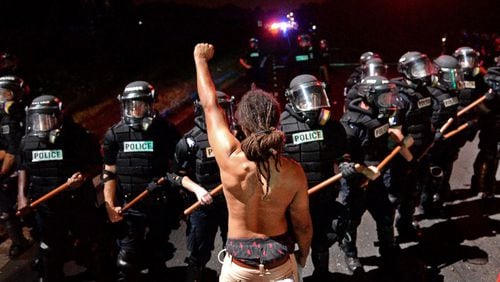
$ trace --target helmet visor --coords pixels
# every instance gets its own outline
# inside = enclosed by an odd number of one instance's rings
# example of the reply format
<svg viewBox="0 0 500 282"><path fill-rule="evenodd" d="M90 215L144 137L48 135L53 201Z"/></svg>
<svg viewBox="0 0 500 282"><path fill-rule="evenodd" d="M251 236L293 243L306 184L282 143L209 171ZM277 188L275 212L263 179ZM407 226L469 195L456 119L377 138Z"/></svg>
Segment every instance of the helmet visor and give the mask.
<svg viewBox="0 0 500 282"><path fill-rule="evenodd" d="M388 88L384 87L384 89L376 90L376 92L375 103L378 108L396 108L399 106L400 102L400 98L396 87L394 84L390 84Z"/></svg>
<svg viewBox="0 0 500 282"><path fill-rule="evenodd" d="M58 119L54 114L40 113L32 113L28 121L32 132L36 134L41 133L47 132L54 129L58 127Z"/></svg>
<svg viewBox="0 0 500 282"><path fill-rule="evenodd" d="M145 101L141 100L127 100L123 102L123 113L125 117L134 118L142 118L148 115L149 115L150 109L150 104Z"/></svg>
<svg viewBox="0 0 500 282"><path fill-rule="evenodd" d="M459 90L464 88L464 79L463 74L460 70L456 69L441 69L441 73L440 76L442 81L445 85L447 87L452 90Z"/></svg>
<svg viewBox="0 0 500 282"><path fill-rule="evenodd" d="M327 107L331 107L324 87L321 82L311 82L299 85L295 87L290 90L290 102L300 111L308 111L315 110Z"/></svg>
<svg viewBox="0 0 500 282"><path fill-rule="evenodd" d="M464 53L463 53L457 58L458 60L460 65L462 69L472 68L476 67L478 63L478 59L476 55Z"/></svg>
<svg viewBox="0 0 500 282"><path fill-rule="evenodd" d="M386 74L387 69L387 65L377 64L366 64L364 68L364 75L367 76L385 76Z"/></svg>
<svg viewBox="0 0 500 282"><path fill-rule="evenodd" d="M411 77L419 79L422 78L429 76L435 73L435 69L432 63L427 59L423 59L425 60L420 60L411 66L410 71Z"/></svg>

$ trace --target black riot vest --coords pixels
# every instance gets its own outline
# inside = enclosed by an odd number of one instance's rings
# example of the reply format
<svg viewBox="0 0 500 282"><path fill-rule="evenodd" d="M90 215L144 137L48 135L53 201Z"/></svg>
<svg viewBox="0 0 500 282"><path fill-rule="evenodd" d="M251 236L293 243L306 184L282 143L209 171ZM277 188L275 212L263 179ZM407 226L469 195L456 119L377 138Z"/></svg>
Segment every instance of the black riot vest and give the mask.
<svg viewBox="0 0 500 282"><path fill-rule="evenodd" d="M405 106L403 125L402 129L404 136L409 135L414 139L414 143L412 147L413 152L424 146L426 146L432 142L433 134L431 130L432 102L432 98L427 88L420 87L419 89L415 89L398 84L400 97L403 99Z"/></svg>
<svg viewBox="0 0 500 282"><path fill-rule="evenodd" d="M81 164L81 152L78 152L79 148L73 146L74 142L64 142L64 133L57 138L54 144L52 144L35 136L25 135L22 140L22 152L26 169L30 178L30 183L29 192L31 196L37 198L66 182L68 178L76 172L81 170L83 164Z"/></svg>
<svg viewBox="0 0 500 282"><path fill-rule="evenodd" d="M459 106L459 101L458 97L445 90L438 88L429 88L433 96L433 105L432 124L436 129L441 127L451 117L455 117Z"/></svg>
<svg viewBox="0 0 500 282"><path fill-rule="evenodd" d="M385 158L389 154L388 143L389 133L388 135L389 124L386 118L379 119L356 106L354 105L362 99L356 99L349 105L348 110L341 119L341 121L346 129L348 140L353 138L359 140L360 148L356 148L350 152L351 154L352 161L357 162L364 162L368 165L372 165L376 164Z"/></svg>
<svg viewBox="0 0 500 282"><path fill-rule="evenodd" d="M479 74L474 77L465 77L464 85L464 89L460 90L459 95L459 100L460 104L459 106L459 110L465 107L475 100L479 98L479 97L487 92L489 88L484 81L484 76L481 74Z"/></svg>
<svg viewBox="0 0 500 282"><path fill-rule="evenodd" d="M146 131L135 130L122 122L112 128L119 149L116 159L116 172L119 182L119 188L127 199L135 197L142 192L153 179L155 177L159 177L165 174L168 167L160 168L155 161L155 157L158 158L158 148L160 145L158 141Z"/></svg>
<svg viewBox="0 0 500 282"><path fill-rule="evenodd" d="M215 157L211 148L208 141L208 134L196 125L191 131L187 133L185 137L188 140L185 142L193 142L194 160L194 172L197 183L209 190L210 190L220 184L220 175L218 166L215 160Z"/></svg>
<svg viewBox="0 0 500 282"><path fill-rule="evenodd" d="M296 161L301 164L307 176L309 188L325 180L334 174L333 168L336 157L344 152L339 152L337 147L335 138L345 138L345 132L343 136L335 136L336 132L332 125L332 122L328 122L323 126L318 125L314 126L310 126L302 119L293 113L293 110L286 106L286 110L281 115L281 130L285 133L286 139L286 143L284 149L284 155L292 158Z"/></svg>

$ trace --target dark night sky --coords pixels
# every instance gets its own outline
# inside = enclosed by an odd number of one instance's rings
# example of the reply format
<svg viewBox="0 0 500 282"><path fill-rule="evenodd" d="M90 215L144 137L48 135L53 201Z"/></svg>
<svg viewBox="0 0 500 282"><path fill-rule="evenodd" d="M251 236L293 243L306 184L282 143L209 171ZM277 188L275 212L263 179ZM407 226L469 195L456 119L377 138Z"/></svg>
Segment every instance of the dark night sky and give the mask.
<svg viewBox="0 0 500 282"><path fill-rule="evenodd" d="M244 8L253 8L260 7L265 9L289 10L293 9L298 8L301 4L311 2L318 3L322 3L326 0L285 0L281 1L263 0L240 1L236 0L181 0L157 0L155 1L162 2L171 2L187 4L206 7L217 7L229 4ZM149 2L154 2L155 0L152 1Z"/></svg>

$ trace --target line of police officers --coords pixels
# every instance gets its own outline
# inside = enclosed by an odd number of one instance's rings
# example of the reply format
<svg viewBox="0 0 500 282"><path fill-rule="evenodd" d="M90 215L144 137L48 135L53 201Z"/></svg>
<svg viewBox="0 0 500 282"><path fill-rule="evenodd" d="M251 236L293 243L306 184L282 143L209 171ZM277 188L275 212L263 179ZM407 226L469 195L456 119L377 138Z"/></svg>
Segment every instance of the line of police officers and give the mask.
<svg viewBox="0 0 500 282"><path fill-rule="evenodd" d="M36 200L61 184L68 183L68 189L40 204L35 211L35 237L39 246L39 272L43 281L62 281L64 275L62 265L68 259L77 258L86 266L96 281L167 281L165 263L176 249L167 241L171 230L178 227L179 214L183 207L178 188L183 186L205 204L188 219L188 281L201 281L206 278L205 265L210 260L216 233L220 228L223 244L227 238L227 212L223 196L212 196L207 193L219 184L218 169L208 143L202 110L196 107L195 127L182 137L170 123L158 117L152 106L156 98L153 86L143 80L130 83L119 97L123 118L106 132L101 156L97 140L63 113L62 103L57 97L46 95L35 98L24 111L26 95L21 79L10 76L0 78L2 113L2 141L6 152L0 173L3 183L18 180L17 209L29 209L29 199ZM399 59L398 70L404 77L390 81L384 77L386 68L377 54L363 54L360 77L348 92L346 110L339 122L331 119L330 106L324 84L313 75L301 74L292 79L286 93L287 103L281 117L281 129L286 135L285 154L303 165L311 187L340 172L344 176L339 184L333 184L311 197L310 205L314 231L312 247L313 275L319 281L327 281L329 276L329 248L337 241L345 255L347 267L355 273L364 271L357 253L356 232L363 214L367 209L376 221L380 254L386 267L392 265L398 256L399 248L394 235L394 222L401 240L416 240L418 226L414 211L417 206L421 215L427 215L441 204L449 191L448 179L459 149L474 133L474 127L447 141L439 130L451 117L455 120L452 129L462 122L473 120L480 130L480 151L474 165L473 189L482 192L485 199L492 198L498 157L498 94L500 90L500 73L498 68L490 68L485 77L478 71L479 63L476 52L465 47L457 50L453 56L440 56L432 63L426 55L418 52L408 52ZM14 216L16 202L14 188L3 185L1 196L2 219L6 226L13 227L9 233L13 241L10 255L15 257L30 244L20 232L18 219ZM409 149L414 157L411 161L398 156L375 180L369 181L356 169L356 165L377 166L401 140L390 139L391 132L397 136L412 136L415 144ZM458 117L456 112L484 93L487 97L480 110ZM229 125L233 125L232 98L219 91L219 102L226 111ZM97 205L96 196L98 190L91 180L101 174L104 185L104 206ZM123 207L146 190L149 195L125 211ZM193 179L200 185L188 185L186 179ZM17 170L13 165L12 156L18 157Z"/></svg>

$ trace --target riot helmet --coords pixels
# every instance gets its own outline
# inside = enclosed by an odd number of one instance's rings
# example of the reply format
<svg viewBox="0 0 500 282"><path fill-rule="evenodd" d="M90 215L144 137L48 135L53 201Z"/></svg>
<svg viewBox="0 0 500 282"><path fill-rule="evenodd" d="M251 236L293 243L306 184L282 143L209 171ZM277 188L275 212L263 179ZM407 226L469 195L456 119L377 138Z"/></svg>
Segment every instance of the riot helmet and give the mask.
<svg viewBox="0 0 500 282"><path fill-rule="evenodd" d="M306 74L298 75L291 81L288 89L286 90L285 95L294 112L303 118L310 125L318 124L323 125L330 118L330 103L325 88L325 84L312 75Z"/></svg>
<svg viewBox="0 0 500 282"><path fill-rule="evenodd" d="M300 34L297 38L297 42L299 47L303 49L307 49L311 47L312 46L311 37L309 34Z"/></svg>
<svg viewBox="0 0 500 282"><path fill-rule="evenodd" d="M400 103L400 99L396 85L385 77L381 76L369 76L364 78L363 78L359 84L358 91L358 96L360 96L366 104L378 110L379 114L379 117L388 117L395 112Z"/></svg>
<svg viewBox="0 0 500 282"><path fill-rule="evenodd" d="M433 75L435 75L435 69L432 63L426 54L414 51L405 53L399 60L397 67L399 73L403 74L405 78L414 83L418 85L430 86L433 82Z"/></svg>
<svg viewBox="0 0 500 282"><path fill-rule="evenodd" d="M372 76L385 76L387 72L387 65L385 64L381 58L374 58L367 60L363 66L362 64L362 71L363 77Z"/></svg>
<svg viewBox="0 0 500 282"><path fill-rule="evenodd" d="M0 109L4 109L14 102L22 101L24 97L29 94L29 88L27 84L20 78L16 76L4 76L0 78Z"/></svg>
<svg viewBox="0 0 500 282"><path fill-rule="evenodd" d="M369 60L375 58L381 58L380 55L371 51L368 51L361 54L360 59L360 65L362 66Z"/></svg>
<svg viewBox="0 0 500 282"><path fill-rule="evenodd" d="M479 55L481 54L470 47L461 47L454 51L453 57L457 59L460 66L465 76L476 76L480 72L479 65L480 67Z"/></svg>
<svg viewBox="0 0 500 282"><path fill-rule="evenodd" d="M447 55L442 55L434 60L434 64L436 65L438 84L442 87L449 90L458 90L463 89L464 85L464 77L459 65L458 60L451 56Z"/></svg>
<svg viewBox="0 0 500 282"><path fill-rule="evenodd" d="M259 45L259 40L257 38L253 37L249 39L249 45L250 49L258 49Z"/></svg>
<svg viewBox="0 0 500 282"><path fill-rule="evenodd" d="M321 39L319 43L319 46L320 50L327 50L329 49L329 45L327 40L325 39Z"/></svg>
<svg viewBox="0 0 500 282"><path fill-rule="evenodd" d="M0 75L10 75L16 72L16 70L18 66L18 58L14 54L8 53L4 52L6 53L0 53Z"/></svg>
<svg viewBox="0 0 500 282"><path fill-rule="evenodd" d="M234 110L234 104L235 98L234 96L230 96L225 93L221 91L216 91L217 99L218 99L218 103L224 111L227 123L231 127L235 127ZM195 108L194 112L195 116L195 125L204 130L206 130L206 125L204 117L204 113L201 105L198 99L194 102Z"/></svg>
<svg viewBox="0 0 500 282"><path fill-rule="evenodd" d="M117 97L121 103L122 118L125 123L132 128L138 130L147 130L155 115L153 104L155 101L155 91L152 85L144 81L136 81L128 84L125 88L122 94Z"/></svg>
<svg viewBox="0 0 500 282"><path fill-rule="evenodd" d="M27 109L27 134L41 138L49 138L49 141L53 143L55 139L59 134L62 124L62 103L58 98L51 95L42 95L33 100Z"/></svg>

